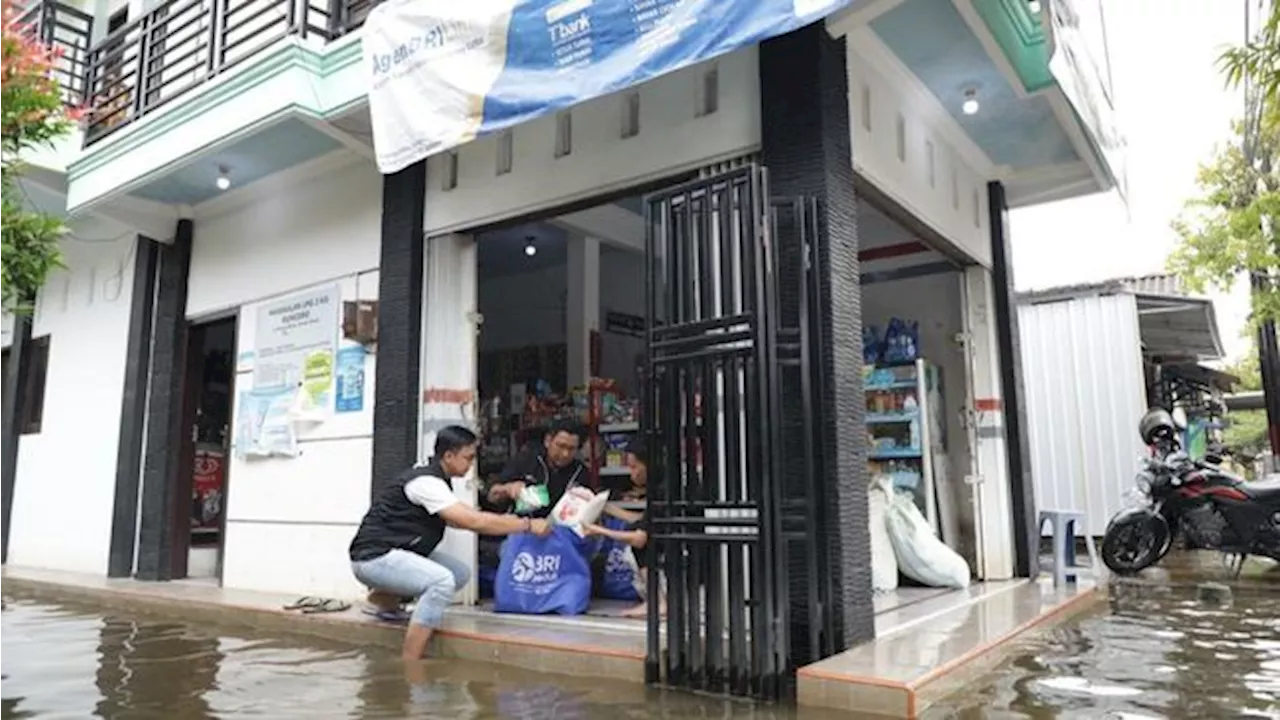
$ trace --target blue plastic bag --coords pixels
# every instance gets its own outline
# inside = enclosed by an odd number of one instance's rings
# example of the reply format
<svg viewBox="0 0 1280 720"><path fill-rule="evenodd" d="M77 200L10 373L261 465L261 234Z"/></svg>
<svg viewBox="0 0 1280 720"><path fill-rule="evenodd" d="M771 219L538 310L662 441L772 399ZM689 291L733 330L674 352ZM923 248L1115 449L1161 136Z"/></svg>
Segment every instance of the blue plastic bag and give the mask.
<svg viewBox="0 0 1280 720"><path fill-rule="evenodd" d="M564 527L555 527L550 535L541 538L528 533L512 536L502 546L499 565L494 584L495 611L509 613L578 615L587 611L591 593L591 570L586 554L587 543L573 531Z"/></svg>
<svg viewBox="0 0 1280 720"><path fill-rule="evenodd" d="M599 550L605 559L598 595L603 598L615 600L640 602L641 598L636 586L636 579L637 566L633 559L631 546L605 537ZM625 530L629 529L625 522L613 517L605 517L601 526L616 530Z"/></svg>

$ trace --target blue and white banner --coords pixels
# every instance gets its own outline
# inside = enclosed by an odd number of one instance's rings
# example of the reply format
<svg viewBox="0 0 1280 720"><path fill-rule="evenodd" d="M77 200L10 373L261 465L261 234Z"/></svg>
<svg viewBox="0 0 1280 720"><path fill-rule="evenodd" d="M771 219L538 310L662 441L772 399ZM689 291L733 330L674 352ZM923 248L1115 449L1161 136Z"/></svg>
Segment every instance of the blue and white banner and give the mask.
<svg viewBox="0 0 1280 720"><path fill-rule="evenodd" d="M381 173L391 174L431 155L463 144L482 134L494 132L804 26L845 6L851 0L390 0L372 9L363 29L363 53L370 76L369 103L377 162Z"/></svg>

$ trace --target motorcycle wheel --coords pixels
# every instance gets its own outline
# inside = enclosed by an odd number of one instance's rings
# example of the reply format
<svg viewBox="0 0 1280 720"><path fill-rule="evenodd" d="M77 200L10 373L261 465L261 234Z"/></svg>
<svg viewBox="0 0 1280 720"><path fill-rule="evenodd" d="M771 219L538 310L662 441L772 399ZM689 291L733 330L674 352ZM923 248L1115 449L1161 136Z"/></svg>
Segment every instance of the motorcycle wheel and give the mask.
<svg viewBox="0 0 1280 720"><path fill-rule="evenodd" d="M1139 515L1109 527L1103 538L1100 554L1107 568L1118 575L1128 575L1136 573L1158 562L1168 551L1172 543L1172 536L1168 525L1162 517L1155 513L1148 515Z"/></svg>

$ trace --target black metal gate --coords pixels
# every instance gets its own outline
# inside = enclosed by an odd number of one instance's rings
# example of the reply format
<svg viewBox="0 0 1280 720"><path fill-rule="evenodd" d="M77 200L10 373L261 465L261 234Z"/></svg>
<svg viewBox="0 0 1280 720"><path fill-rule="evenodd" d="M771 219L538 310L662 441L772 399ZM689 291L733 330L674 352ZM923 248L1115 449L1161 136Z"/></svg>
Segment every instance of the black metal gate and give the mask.
<svg viewBox="0 0 1280 720"><path fill-rule="evenodd" d="M650 441L648 584L651 591L646 672L649 683L773 700L791 693L796 665L829 653L829 584L820 542L825 519L817 491L822 469L813 400L821 391L810 350L815 339L812 306L819 297L808 256L818 236L813 202L769 200L766 169L752 164L645 197L649 344L643 430ZM668 612L661 620L656 601L665 581Z"/></svg>

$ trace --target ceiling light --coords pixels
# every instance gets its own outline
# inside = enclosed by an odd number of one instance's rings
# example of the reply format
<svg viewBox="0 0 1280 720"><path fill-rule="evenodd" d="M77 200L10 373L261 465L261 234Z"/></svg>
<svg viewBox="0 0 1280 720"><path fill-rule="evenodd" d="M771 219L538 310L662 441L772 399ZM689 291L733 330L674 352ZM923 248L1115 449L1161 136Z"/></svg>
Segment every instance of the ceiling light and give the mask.
<svg viewBox="0 0 1280 720"><path fill-rule="evenodd" d="M215 180L216 187L220 190L227 190L231 185L231 181L228 169L224 166L219 166L218 171L218 175Z"/></svg>
<svg viewBox="0 0 1280 720"><path fill-rule="evenodd" d="M1038 0L1029 0L1028 4L1028 8L1032 14L1036 14L1037 15L1041 13L1041 2Z"/></svg>
<svg viewBox="0 0 1280 720"><path fill-rule="evenodd" d="M537 254L537 249L534 243L535 238L529 235L526 239L526 243L524 250L525 256L532 257Z"/></svg>
<svg viewBox="0 0 1280 720"><path fill-rule="evenodd" d="M977 96L977 91L971 88L964 91L964 100L962 104L962 112L966 115L974 115L979 111L980 105Z"/></svg>

